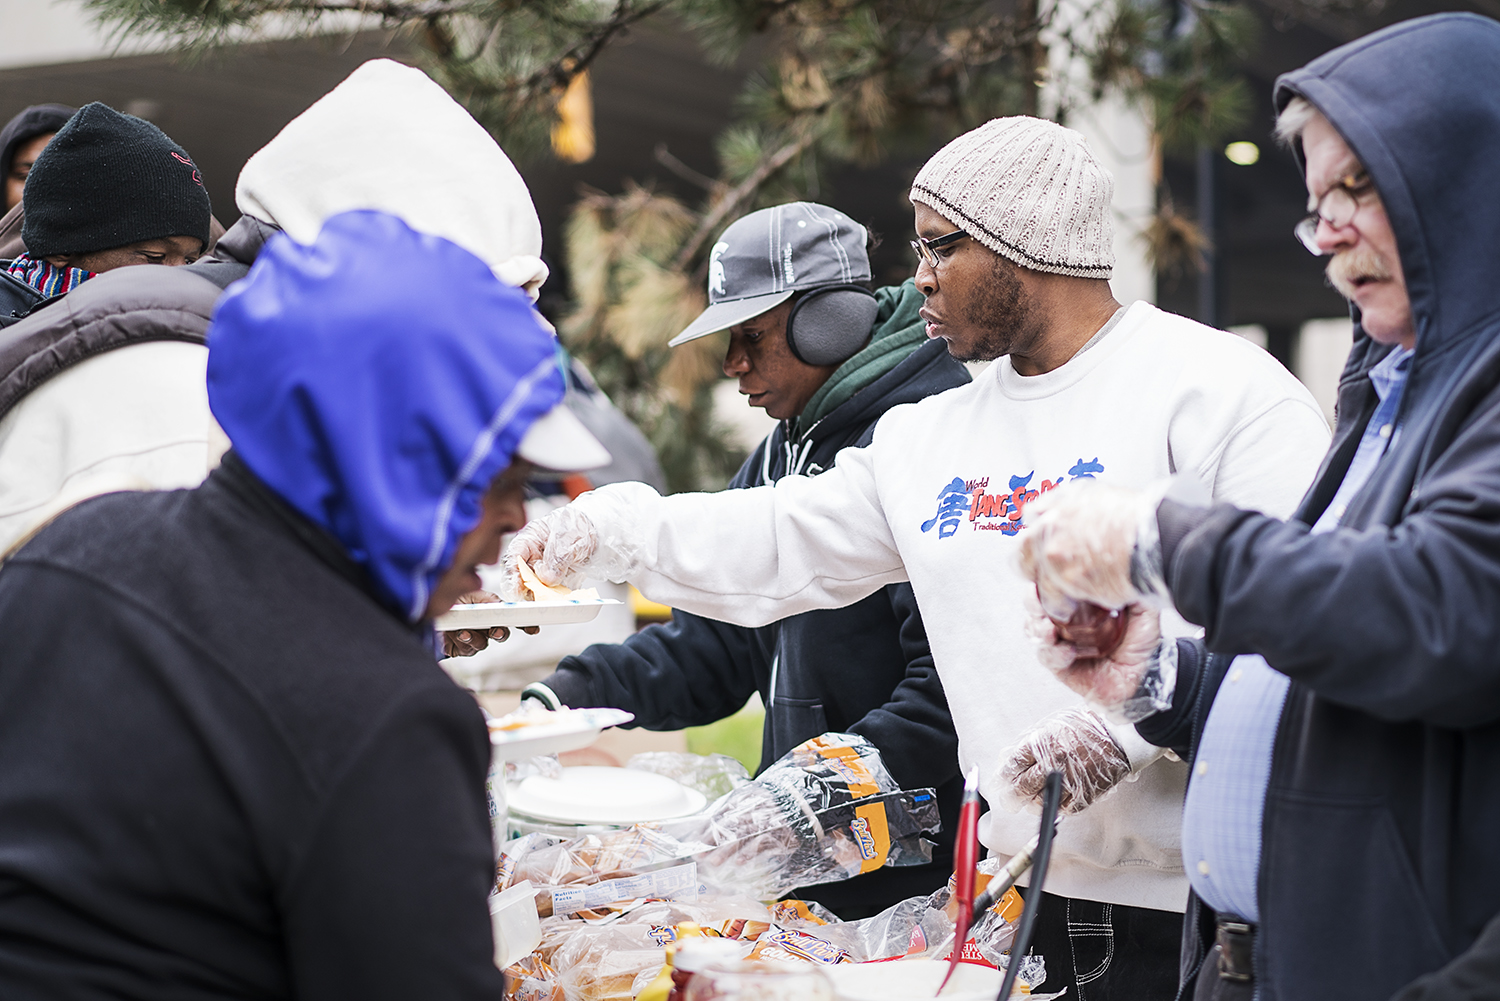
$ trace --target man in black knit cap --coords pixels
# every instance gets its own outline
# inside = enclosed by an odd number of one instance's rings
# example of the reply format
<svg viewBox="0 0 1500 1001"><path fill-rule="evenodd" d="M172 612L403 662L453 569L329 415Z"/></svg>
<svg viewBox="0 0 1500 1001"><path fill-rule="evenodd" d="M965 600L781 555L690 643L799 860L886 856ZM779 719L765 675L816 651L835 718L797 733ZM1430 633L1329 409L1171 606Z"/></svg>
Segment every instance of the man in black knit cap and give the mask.
<svg viewBox="0 0 1500 1001"><path fill-rule="evenodd" d="M22 233L28 252L0 265L0 326L13 322L48 300L67 293L96 274L126 266L144 264L181 265L193 262L207 248L211 206L200 173L187 153L154 125L96 102L86 105L57 132L32 165L23 190L26 216Z"/></svg>

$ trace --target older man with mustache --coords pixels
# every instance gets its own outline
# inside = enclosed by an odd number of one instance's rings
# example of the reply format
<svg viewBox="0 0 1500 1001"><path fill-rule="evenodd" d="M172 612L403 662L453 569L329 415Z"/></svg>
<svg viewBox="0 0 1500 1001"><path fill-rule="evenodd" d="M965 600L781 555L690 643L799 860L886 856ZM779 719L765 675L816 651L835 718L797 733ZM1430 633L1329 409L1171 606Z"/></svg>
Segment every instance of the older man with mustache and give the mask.
<svg viewBox="0 0 1500 1001"><path fill-rule="evenodd" d="M1043 623L1044 657L1068 684L1105 709L1118 709L1143 689L1171 701L1163 710L1139 715L1138 734L1192 762L1181 843L1197 903L1190 907L1183 968L1196 973L1196 998L1492 998L1500 971L1500 793L1500 287L1494 280L1493 235L1500 227L1494 165L1500 158L1500 23L1453 13L1405 22L1351 43L1278 80L1279 129L1303 159L1311 212L1296 234L1313 253L1331 255L1328 278L1354 305L1357 332L1341 383L1336 436L1316 481L1291 521L1149 492L1064 491L1038 513L1022 548L1046 606L1082 601L1129 607L1130 631L1115 654L1081 653ZM1055 722L1011 763L1022 792L1039 789L1042 759L1066 755L1081 785L1105 788ZM1204 625L1206 639L1158 643L1153 598L1167 597L1187 620Z"/></svg>

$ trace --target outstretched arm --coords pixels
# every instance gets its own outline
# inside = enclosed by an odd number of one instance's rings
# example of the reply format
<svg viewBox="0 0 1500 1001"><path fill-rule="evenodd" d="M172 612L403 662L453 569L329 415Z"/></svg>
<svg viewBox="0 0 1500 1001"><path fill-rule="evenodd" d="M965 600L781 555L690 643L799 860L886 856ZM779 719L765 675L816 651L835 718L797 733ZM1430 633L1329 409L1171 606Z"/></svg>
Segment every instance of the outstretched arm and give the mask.
<svg viewBox="0 0 1500 1001"><path fill-rule="evenodd" d="M906 580L906 574L884 515L873 468L879 442L866 449L844 449L832 469L814 478L790 476L771 486L709 494L697 493L663 496L641 483L618 483L594 490L519 532L504 557L508 571L521 559L531 564L544 583L568 582L585 575L600 579L629 580L651 599L704 616L747 626L765 625L799 612L848 605L887 584Z"/></svg>

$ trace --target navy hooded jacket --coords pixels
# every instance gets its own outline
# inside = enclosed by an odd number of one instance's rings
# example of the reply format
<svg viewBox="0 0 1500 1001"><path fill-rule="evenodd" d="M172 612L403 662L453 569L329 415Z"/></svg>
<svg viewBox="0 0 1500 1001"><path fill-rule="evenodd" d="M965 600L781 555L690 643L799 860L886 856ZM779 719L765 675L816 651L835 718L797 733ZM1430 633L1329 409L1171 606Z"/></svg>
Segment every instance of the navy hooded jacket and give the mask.
<svg viewBox="0 0 1500 1001"><path fill-rule="evenodd" d="M1416 349L1397 418L1401 433L1333 532L1309 535L1343 478L1377 402L1368 371L1390 351L1357 328L1339 390L1337 426L1329 454L1295 518L1287 523L1223 506L1205 510L1165 502L1158 511L1168 583L1181 614L1206 628L1206 648L1181 643L1182 665L1173 709L1137 726L1146 738L1187 754L1193 750L1231 654L1257 653L1292 680L1275 740L1263 821L1255 963L1261 999L1387 998L1465 952L1500 911L1500 510L1500 298L1495 241L1500 225L1500 23L1463 13L1406 21L1335 50L1277 81L1277 108L1301 94L1329 119L1373 178L1396 236L1416 328ZM1190 909L1184 973L1202 952L1210 916ZM1451 970L1410 987L1414 997L1457 997Z"/></svg>
<svg viewBox="0 0 1500 1001"><path fill-rule="evenodd" d="M478 513L479 495L535 418L564 394L552 344L521 291L504 287L475 255L377 212L336 215L310 247L275 236L244 281L226 293L210 331L210 399L235 448L200 488L101 496L72 508L20 549L0 573L0 996L9 1001L216 1001L242 999L478 1001L503 997L486 902L495 871L484 788L491 750L480 708L437 666L420 612L433 579Z"/></svg>

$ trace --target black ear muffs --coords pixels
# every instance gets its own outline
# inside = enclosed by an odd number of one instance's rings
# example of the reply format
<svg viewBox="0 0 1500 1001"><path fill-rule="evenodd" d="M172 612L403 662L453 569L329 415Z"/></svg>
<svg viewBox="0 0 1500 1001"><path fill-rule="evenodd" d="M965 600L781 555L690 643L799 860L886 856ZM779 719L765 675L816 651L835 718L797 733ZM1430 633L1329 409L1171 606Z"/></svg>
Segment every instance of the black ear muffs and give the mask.
<svg viewBox="0 0 1500 1001"><path fill-rule="evenodd" d="M878 312L878 304L873 292L859 284L840 284L815 288L803 294L793 306L786 323L787 343L795 357L806 364L820 366L842 363L854 355L867 343Z"/></svg>

